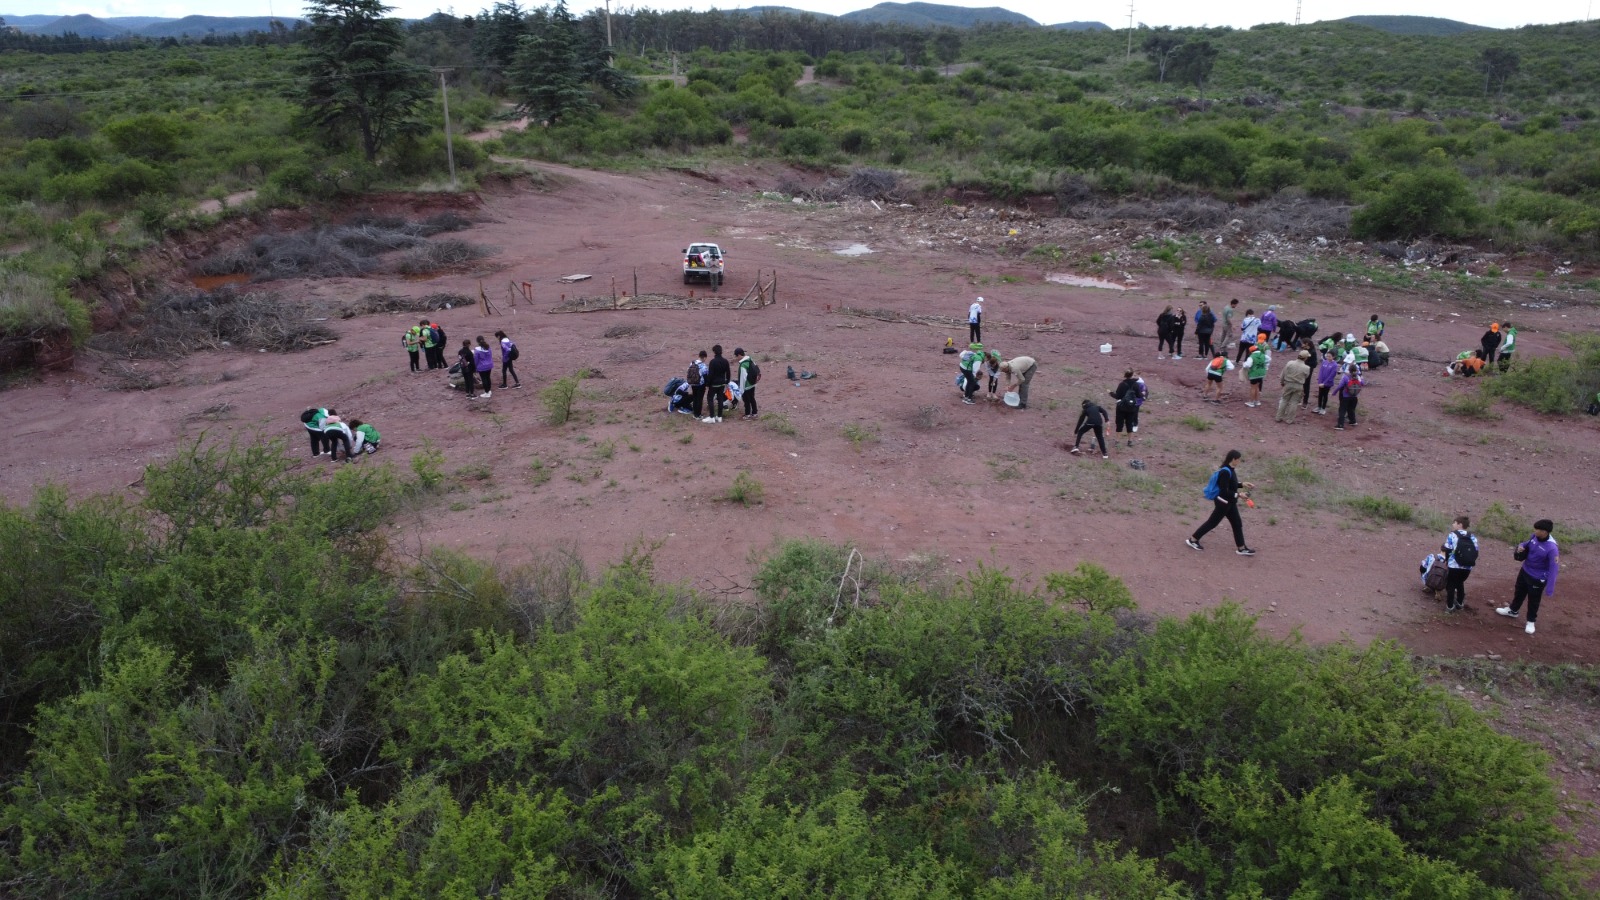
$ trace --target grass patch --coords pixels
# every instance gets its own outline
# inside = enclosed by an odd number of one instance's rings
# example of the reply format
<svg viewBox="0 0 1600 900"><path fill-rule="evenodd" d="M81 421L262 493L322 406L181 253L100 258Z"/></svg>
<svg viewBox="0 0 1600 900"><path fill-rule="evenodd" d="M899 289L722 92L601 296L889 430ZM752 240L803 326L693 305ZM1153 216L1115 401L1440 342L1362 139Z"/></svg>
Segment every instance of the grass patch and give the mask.
<svg viewBox="0 0 1600 900"><path fill-rule="evenodd" d="M1418 516L1414 507L1386 496L1361 495L1349 498L1344 502L1349 508L1364 517L1380 521L1388 521L1404 523L1413 523Z"/></svg>
<svg viewBox="0 0 1600 900"><path fill-rule="evenodd" d="M747 471L739 471L725 496L729 501L746 507L763 503L764 499L764 486Z"/></svg>
<svg viewBox="0 0 1600 900"><path fill-rule="evenodd" d="M546 411L546 423L553 425L563 425L570 419L573 404L577 396L579 385L584 373L580 372L557 379L539 393L539 398Z"/></svg>
<svg viewBox="0 0 1600 900"><path fill-rule="evenodd" d="M1180 424L1190 428L1198 432L1203 432L1211 430L1214 426L1214 421L1191 414L1185 416L1179 420Z"/></svg>
<svg viewBox="0 0 1600 900"><path fill-rule="evenodd" d="M798 434L798 429L785 413L770 413L762 416L761 423L763 427L776 433L788 436L794 436Z"/></svg>
<svg viewBox="0 0 1600 900"><path fill-rule="evenodd" d="M869 424L865 425L854 423L844 425L843 434L859 452L863 444L880 440L880 432L877 426Z"/></svg>
<svg viewBox="0 0 1600 900"><path fill-rule="evenodd" d="M1446 414L1464 418L1487 421L1500 419L1501 415L1493 410L1491 398L1483 391L1472 393L1455 394L1444 403L1443 410Z"/></svg>
<svg viewBox="0 0 1600 900"><path fill-rule="evenodd" d="M1506 372L1497 374L1484 385L1483 391L1489 396L1502 398L1545 414L1566 415L1579 411L1600 391L1600 335L1569 335L1566 340L1573 351L1572 357L1550 356L1519 357Z"/></svg>
<svg viewBox="0 0 1600 900"><path fill-rule="evenodd" d="M1165 485L1154 477L1146 473L1130 471L1120 474L1113 483L1116 489L1151 496L1159 495L1165 491Z"/></svg>

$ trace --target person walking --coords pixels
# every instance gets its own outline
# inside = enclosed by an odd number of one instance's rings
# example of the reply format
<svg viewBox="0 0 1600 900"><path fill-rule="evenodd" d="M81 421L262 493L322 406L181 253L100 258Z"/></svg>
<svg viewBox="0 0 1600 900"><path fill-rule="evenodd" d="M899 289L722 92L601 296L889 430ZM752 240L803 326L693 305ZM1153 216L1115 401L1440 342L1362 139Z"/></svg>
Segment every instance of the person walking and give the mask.
<svg viewBox="0 0 1600 900"><path fill-rule="evenodd" d="M1187 312L1181 308L1176 309L1172 319L1170 343L1173 349L1172 360L1183 360L1183 342L1188 324Z"/></svg>
<svg viewBox="0 0 1600 900"><path fill-rule="evenodd" d="M1138 421L1142 398L1143 384L1132 369L1125 371L1123 380L1108 394L1117 401L1115 405L1115 433L1119 435L1126 431L1129 448L1133 446L1133 436L1138 430Z"/></svg>
<svg viewBox="0 0 1600 900"><path fill-rule="evenodd" d="M1351 358L1347 357L1344 372L1335 385L1333 393L1337 396L1339 405L1335 430L1345 430L1346 420L1352 428L1357 424L1356 415L1358 396L1364 384L1359 367Z"/></svg>
<svg viewBox="0 0 1600 900"><path fill-rule="evenodd" d="M1249 400L1244 404L1248 407L1255 408L1260 406L1260 394L1268 369L1270 360L1267 353L1265 340L1257 336L1249 357L1246 374L1251 391Z"/></svg>
<svg viewBox="0 0 1600 900"><path fill-rule="evenodd" d="M1252 348L1257 344L1261 320L1255 314L1253 309L1247 309L1244 318L1241 323L1239 335L1239 346L1235 360L1236 364L1242 361L1252 352Z"/></svg>
<svg viewBox="0 0 1600 900"><path fill-rule="evenodd" d="M1109 459L1104 434L1104 424L1107 417L1104 408L1086 397L1082 402L1081 413L1076 425L1074 445L1070 450L1071 454L1078 455L1081 451L1079 445L1083 436L1089 431L1093 432L1102 454L1102 459Z"/></svg>
<svg viewBox="0 0 1600 900"><path fill-rule="evenodd" d="M1318 394L1317 407L1314 412L1319 415L1326 415L1329 396L1338 376L1339 364L1333 360L1333 352L1325 349L1322 353L1322 360L1317 370L1316 379L1318 386Z"/></svg>
<svg viewBox="0 0 1600 900"><path fill-rule="evenodd" d="M984 298L980 296L969 306L969 343L981 343L981 322Z"/></svg>
<svg viewBox="0 0 1600 900"><path fill-rule="evenodd" d="M970 344L968 350L961 353L958 361L963 399L963 404L972 405L976 402L973 398L979 387L979 371L984 358L984 349L981 343L974 342Z"/></svg>
<svg viewBox="0 0 1600 900"><path fill-rule="evenodd" d="M507 335L503 330L497 330L494 334L499 342L501 354L501 389L507 389L507 375L513 380L515 388L520 388L520 379L515 370L515 362L520 356L519 348Z"/></svg>
<svg viewBox="0 0 1600 900"><path fill-rule="evenodd" d="M1210 358L1213 354L1212 338L1216 324L1216 318L1206 301L1200 301L1194 317L1195 325L1195 335L1198 353L1203 358Z"/></svg>
<svg viewBox="0 0 1600 900"><path fill-rule="evenodd" d="M1217 355L1226 355L1234 335L1233 327L1234 319L1239 303L1238 298L1232 298L1223 312L1221 327L1221 344L1215 348Z"/></svg>
<svg viewBox="0 0 1600 900"><path fill-rule="evenodd" d="M1502 340L1499 323L1491 323L1488 329L1480 339L1480 358L1486 363L1493 364L1496 360L1496 355Z"/></svg>
<svg viewBox="0 0 1600 900"><path fill-rule="evenodd" d="M1239 481L1235 464L1242 459L1241 451L1234 449L1228 451L1222 464L1212 477L1212 482L1208 484L1204 494L1213 500L1214 507L1210 517L1184 542L1192 549L1199 551L1203 550L1200 540L1225 519L1230 523L1238 555L1251 556L1256 552L1245 543L1241 516L1238 509L1240 488L1248 490L1254 487L1253 483Z"/></svg>
<svg viewBox="0 0 1600 900"><path fill-rule="evenodd" d="M1541 598L1552 598L1559 570L1559 546L1552 536L1553 524L1548 518L1534 522L1532 535L1514 549L1514 558L1523 561L1515 584L1513 600L1509 606L1495 609L1499 615L1516 618L1526 601L1528 610L1525 634L1534 634Z"/></svg>
<svg viewBox="0 0 1600 900"><path fill-rule="evenodd" d="M492 351L484 336L480 335L476 337L476 346L471 348L473 359L474 369L483 390L479 399L489 399L492 395L492 375L494 364Z"/></svg>
<svg viewBox="0 0 1600 900"><path fill-rule="evenodd" d="M1034 358L1026 356L1017 356L1000 364L1000 370L1005 376L1007 393L1011 392L1013 380L1017 382L1017 392L1019 396L1018 409L1027 409L1030 386L1038 365Z"/></svg>
<svg viewBox="0 0 1600 900"><path fill-rule="evenodd" d="M1294 424L1300 408L1300 402L1311 376L1311 370L1307 362L1310 357L1309 351L1301 350L1285 367L1280 377L1281 394L1274 421L1286 424Z"/></svg>
<svg viewBox="0 0 1600 900"><path fill-rule="evenodd" d="M422 343L422 330L420 326L413 326L402 334L402 344L409 357L409 371L414 374L420 372L419 359Z"/></svg>
<svg viewBox="0 0 1600 900"><path fill-rule="evenodd" d="M1158 359L1165 359L1165 354L1170 348L1172 343L1174 327L1174 309L1173 305L1167 305L1157 318L1156 323L1158 342Z"/></svg>
<svg viewBox="0 0 1600 900"><path fill-rule="evenodd" d="M731 377L731 370L729 362L723 355L722 345L717 344L712 347L712 357L707 365L706 388L708 401L706 410L707 415L700 420L704 423L721 423L727 398L726 393Z"/></svg>
<svg viewBox="0 0 1600 900"><path fill-rule="evenodd" d="M755 394L756 386L756 365L751 357L747 356L743 348L735 348L734 359L737 372L737 381L743 406L743 419L754 419L758 417L758 408Z"/></svg>
<svg viewBox="0 0 1600 900"><path fill-rule="evenodd" d="M1478 557L1479 547L1477 539L1470 531L1470 518L1466 515L1460 515L1454 520L1442 546L1447 565L1447 578L1445 587L1447 612L1459 611L1464 607L1465 597L1464 584L1470 575Z"/></svg>

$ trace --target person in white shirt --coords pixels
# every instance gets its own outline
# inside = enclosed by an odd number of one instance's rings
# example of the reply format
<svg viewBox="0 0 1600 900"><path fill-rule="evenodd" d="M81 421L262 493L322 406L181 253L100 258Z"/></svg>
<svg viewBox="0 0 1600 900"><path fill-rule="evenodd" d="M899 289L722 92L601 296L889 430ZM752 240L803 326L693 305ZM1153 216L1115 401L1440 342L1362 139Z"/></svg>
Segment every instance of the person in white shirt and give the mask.
<svg viewBox="0 0 1600 900"><path fill-rule="evenodd" d="M981 318L983 310L983 299L980 295L969 307L969 343L981 343Z"/></svg>

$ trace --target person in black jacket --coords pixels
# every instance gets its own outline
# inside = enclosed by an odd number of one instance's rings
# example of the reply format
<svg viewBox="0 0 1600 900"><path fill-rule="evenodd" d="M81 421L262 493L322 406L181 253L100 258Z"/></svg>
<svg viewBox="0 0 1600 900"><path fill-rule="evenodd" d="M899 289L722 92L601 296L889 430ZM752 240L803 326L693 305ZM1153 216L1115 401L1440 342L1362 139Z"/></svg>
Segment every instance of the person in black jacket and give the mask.
<svg viewBox="0 0 1600 900"><path fill-rule="evenodd" d="M1163 359L1172 342L1174 329L1173 324L1174 317L1173 306L1168 305L1158 317L1156 321L1158 337L1158 359Z"/></svg>
<svg viewBox="0 0 1600 900"><path fill-rule="evenodd" d="M1081 452L1079 445L1084 434L1092 430L1100 447L1103 459L1109 459L1104 434L1104 426L1107 416L1104 408L1087 398L1082 401L1082 409L1076 428L1074 446L1069 450L1073 455Z"/></svg>
<svg viewBox="0 0 1600 900"><path fill-rule="evenodd" d="M1214 501L1214 508L1210 517L1185 542L1192 550L1203 550L1199 540L1226 518L1230 523L1235 541L1237 554L1247 556L1254 555L1255 551L1246 545L1243 532L1242 521L1238 508L1239 497L1238 492L1241 487L1247 489L1255 487L1252 483L1239 481L1233 464L1242 458L1242 453L1235 449L1228 452L1217 474L1218 494Z"/></svg>
<svg viewBox="0 0 1600 900"><path fill-rule="evenodd" d="M1201 301L1195 315L1195 335L1198 346L1198 353L1204 359L1211 359L1215 349L1212 343L1212 337L1216 324L1216 317L1206 301Z"/></svg>
<svg viewBox="0 0 1600 900"><path fill-rule="evenodd" d="M1125 371L1124 378L1109 395L1117 401L1115 405L1115 433L1119 435L1127 432L1128 447L1133 446L1133 435L1137 433L1140 408L1143 400L1143 392L1141 382L1132 369Z"/></svg>
<svg viewBox="0 0 1600 900"><path fill-rule="evenodd" d="M1172 348L1172 360L1182 360L1183 340L1188 324L1187 313L1181 308L1177 308L1172 316L1169 334L1170 338L1169 342Z"/></svg>
<svg viewBox="0 0 1600 900"><path fill-rule="evenodd" d="M718 344L712 347L712 357L707 366L706 383L707 416L700 421L707 423L721 423L726 403L726 388L730 381L731 369L729 362L723 355L722 345Z"/></svg>

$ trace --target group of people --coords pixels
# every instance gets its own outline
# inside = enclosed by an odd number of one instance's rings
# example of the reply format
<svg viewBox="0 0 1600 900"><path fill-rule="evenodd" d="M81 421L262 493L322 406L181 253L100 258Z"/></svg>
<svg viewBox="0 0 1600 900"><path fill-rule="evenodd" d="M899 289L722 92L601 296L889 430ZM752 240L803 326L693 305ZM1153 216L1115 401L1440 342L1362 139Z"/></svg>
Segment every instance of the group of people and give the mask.
<svg viewBox="0 0 1600 900"><path fill-rule="evenodd" d="M1447 366L1443 374L1447 376L1473 377L1483 372L1486 367L1497 364L1501 372L1509 368L1516 349L1517 331L1510 321L1502 323L1491 323L1482 337L1478 348L1463 350Z"/></svg>
<svg viewBox="0 0 1600 900"><path fill-rule="evenodd" d="M1534 634L1542 599L1553 597L1559 569L1559 546L1553 535L1553 521L1542 519L1533 524L1532 534L1513 548L1513 559L1521 563L1509 604L1495 608L1497 615L1518 619L1526 606L1525 634ZM1479 560L1479 540L1470 530L1470 517L1462 514L1454 520L1439 551L1424 558L1420 567L1423 585L1431 591L1443 589L1445 598L1445 611L1453 613L1464 609L1466 596L1465 585Z"/></svg>
<svg viewBox="0 0 1600 900"><path fill-rule="evenodd" d="M667 412L693 416L708 424L721 423L728 407L742 405L744 419L759 418L757 387L761 379L761 368L743 348L734 348L732 361L724 356L723 345L712 346L710 354L702 349L691 361L683 377L674 377L663 391L668 397Z"/></svg>
<svg viewBox="0 0 1600 900"><path fill-rule="evenodd" d="M1139 412L1149 396L1148 386L1135 370L1129 369L1116 387L1108 393L1114 401L1114 422L1116 435L1127 434L1127 447L1132 448L1139 425ZM1074 442L1069 452L1075 455L1081 453L1081 442L1085 435L1093 433L1100 450L1102 459L1109 458L1103 426L1109 417L1105 409L1091 398L1085 398L1082 402L1080 414L1075 427Z"/></svg>
<svg viewBox="0 0 1600 900"><path fill-rule="evenodd" d="M346 420L333 408L309 408L303 412L301 420L308 433L313 457L329 456L331 461L337 461L339 447L344 448L346 461L353 462L363 454L377 453L382 436L374 426L359 419Z"/></svg>
<svg viewBox="0 0 1600 900"><path fill-rule="evenodd" d="M981 342L973 341L958 357L958 370L956 384L963 394L963 403L969 405L976 404L975 397L987 379L987 396L992 402L1001 399L1000 382L1004 377L1005 393L1011 393L1014 387L1018 396L1017 408L1024 409L1028 407L1031 381L1037 370L1037 362L1033 357L1019 356L1006 359L995 349L985 347Z"/></svg>
<svg viewBox="0 0 1600 900"><path fill-rule="evenodd" d="M408 354L411 373L423 371L419 363L425 361L427 370L448 369L448 386L462 388L470 399L489 399L492 395L492 375L494 368L494 352L488 340L481 334L474 340L463 340L454 365L447 363L444 356L447 338L443 326L426 318L402 334L402 345ZM515 369L515 362L519 356L518 346L502 329L494 332L500 350L501 388L520 388L520 378Z"/></svg>

